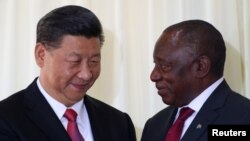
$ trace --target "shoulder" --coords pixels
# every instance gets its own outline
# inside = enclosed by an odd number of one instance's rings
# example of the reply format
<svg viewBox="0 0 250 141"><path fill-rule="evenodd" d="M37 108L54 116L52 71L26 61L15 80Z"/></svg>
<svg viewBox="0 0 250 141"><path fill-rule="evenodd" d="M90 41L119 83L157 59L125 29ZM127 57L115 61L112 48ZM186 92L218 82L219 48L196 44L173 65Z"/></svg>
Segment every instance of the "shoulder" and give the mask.
<svg viewBox="0 0 250 141"><path fill-rule="evenodd" d="M237 111L249 111L250 113L250 99L249 99L246 97L238 93L234 92L232 92L228 97L226 101L226 105L232 109L235 109ZM237 110L240 108L242 110Z"/></svg>
<svg viewBox="0 0 250 141"><path fill-rule="evenodd" d="M109 127L110 130L101 131L106 134L110 134L111 133L110 131L115 134L114 138L118 138L113 140L135 140L135 131L133 123L130 117L127 113L121 111L101 101L87 95L84 98L84 103L86 107L90 120L93 125L94 130L99 130L100 127Z"/></svg>
<svg viewBox="0 0 250 141"><path fill-rule="evenodd" d="M10 96L0 101L0 111L2 111L7 109L9 111L13 110L15 111L23 107L26 102L25 100L26 98L34 95L35 94L39 93L41 91L39 91L37 86L36 83L37 78L35 78L31 84L26 88L15 93L10 95Z"/></svg>
<svg viewBox="0 0 250 141"><path fill-rule="evenodd" d="M6 98L1 101L0 102L0 113L1 113L8 111L12 111L13 113L13 109L15 111L21 108L23 103L24 94L24 90L22 90L18 92L13 94L10 96Z"/></svg>
<svg viewBox="0 0 250 141"><path fill-rule="evenodd" d="M166 121L167 119L171 120L170 119L174 113L175 114L177 112L177 108L176 108L172 106L169 106L165 108L154 115L150 118L149 118L147 122L149 123L149 122L153 124L157 122Z"/></svg>
<svg viewBox="0 0 250 141"><path fill-rule="evenodd" d="M241 107L241 108L250 110L250 99L249 99L241 94L231 89L228 84L224 81L221 86L223 86L217 89L219 90L215 92L214 97L215 97L214 100L218 100L218 104L220 101L220 103L224 103L225 107L230 107L234 109L234 108L238 108ZM225 103L223 102L222 101L221 99L225 100Z"/></svg>
<svg viewBox="0 0 250 141"><path fill-rule="evenodd" d="M202 108L199 112L204 114L208 114L211 110L212 112L218 115L214 123L216 123L223 124L221 123L229 124L233 124L231 123L238 124L242 124L240 123L249 124L250 122L250 100L246 97L232 90L224 81L212 94L204 104Z"/></svg>
<svg viewBox="0 0 250 141"><path fill-rule="evenodd" d="M99 100L88 95L87 94L84 98L84 102L86 107L88 111L89 112L94 111L96 113L105 115L109 116L113 116L128 117L127 113L123 112L120 110L107 104L106 103Z"/></svg>
<svg viewBox="0 0 250 141"><path fill-rule="evenodd" d="M147 121L144 126L142 135L141 140L142 141L160 140L164 140L166 131L168 126L171 124L172 116L172 115L176 113L177 109L172 106L169 106L160 111L150 118Z"/></svg>
<svg viewBox="0 0 250 141"><path fill-rule="evenodd" d="M1 101L0 104L0 126L1 126L0 130L9 130L9 128L21 120L19 119L25 117L24 106L23 102L24 92L22 91L20 91L16 93ZM8 132L10 133L10 131L5 131Z"/></svg>
<svg viewBox="0 0 250 141"><path fill-rule="evenodd" d="M250 100L246 97L238 93L231 89L225 80L214 90L214 91L211 95L207 100L203 107L208 107L216 109L218 108L229 109L241 108L250 110Z"/></svg>

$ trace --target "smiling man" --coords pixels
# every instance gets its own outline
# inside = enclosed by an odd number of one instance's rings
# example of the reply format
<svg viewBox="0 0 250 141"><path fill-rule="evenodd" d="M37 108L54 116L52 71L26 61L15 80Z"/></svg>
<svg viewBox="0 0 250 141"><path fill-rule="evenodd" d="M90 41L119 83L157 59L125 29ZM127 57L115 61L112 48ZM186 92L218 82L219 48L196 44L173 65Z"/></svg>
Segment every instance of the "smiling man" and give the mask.
<svg viewBox="0 0 250 141"><path fill-rule="evenodd" d="M130 117L126 114L102 102L87 95L87 91L92 87L99 75L101 70L101 47L104 41L103 30L100 22L96 16L88 9L78 6L69 5L57 8L44 16L39 22L37 26L37 39L35 49L35 57L37 65L40 67L40 74L27 88L16 93L4 100L0 102L0 140L3 141L92 141L134 141L136 140L134 127Z"/></svg>
<svg viewBox="0 0 250 141"><path fill-rule="evenodd" d="M145 125L141 141L208 141L208 125L215 125L250 124L250 100L233 91L229 86L223 76L224 66L226 55L226 47L222 36L216 28L208 22L200 20L188 20L173 25L165 29L157 41L155 45L153 56L155 65L152 71L150 78L154 82L159 94L161 97L163 102L169 106L167 107L149 119Z"/></svg>

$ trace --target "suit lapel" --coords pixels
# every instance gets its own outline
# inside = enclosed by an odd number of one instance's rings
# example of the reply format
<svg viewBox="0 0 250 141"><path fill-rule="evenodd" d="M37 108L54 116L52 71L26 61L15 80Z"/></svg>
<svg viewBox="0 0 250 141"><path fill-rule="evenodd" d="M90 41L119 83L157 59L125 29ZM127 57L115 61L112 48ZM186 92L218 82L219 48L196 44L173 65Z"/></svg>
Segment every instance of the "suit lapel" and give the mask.
<svg viewBox="0 0 250 141"><path fill-rule="evenodd" d="M109 128L108 127L108 124L107 126L104 117L102 116L106 114L98 108L96 107L99 105L96 105L95 101L90 97L86 95L84 98L84 103L86 107L88 113L91 126L93 137L95 141L101 141L110 139L106 137L108 137L110 133L108 132L106 132L105 127Z"/></svg>
<svg viewBox="0 0 250 141"><path fill-rule="evenodd" d="M207 131L207 126L211 123L212 123L213 119L214 121L218 115L218 114L213 111L206 111L208 112L203 112L196 116L196 117L191 124L183 137L181 141L190 141L190 140L194 141L198 140L201 135L205 132Z"/></svg>
<svg viewBox="0 0 250 141"><path fill-rule="evenodd" d="M166 136L167 133L169 129L172 125L173 123L178 110L179 109L173 106L170 106L168 107L169 109L167 113L166 112L163 120L164 121L160 121L161 123L165 123L166 124L162 124L163 130L160 130L159 132L161 135L161 139L159 140L165 140Z"/></svg>
<svg viewBox="0 0 250 141"><path fill-rule="evenodd" d="M47 136L49 140L54 141L70 141L69 137L66 131L58 118L51 107L50 106L39 90L36 83L36 78L31 85L26 89L26 94L24 99L24 103L26 107L26 113L29 118L37 127L41 129L42 132Z"/></svg>
<svg viewBox="0 0 250 141"><path fill-rule="evenodd" d="M185 134L181 140L182 141L191 141L189 140L195 141L199 139L200 137L201 136L207 133L207 127L208 125L213 123L214 119L215 121L219 114L219 113L215 112L224 105L225 101L228 96L228 92L226 91L230 90L229 86L227 84L224 80L215 90L210 96L204 104L189 127Z"/></svg>

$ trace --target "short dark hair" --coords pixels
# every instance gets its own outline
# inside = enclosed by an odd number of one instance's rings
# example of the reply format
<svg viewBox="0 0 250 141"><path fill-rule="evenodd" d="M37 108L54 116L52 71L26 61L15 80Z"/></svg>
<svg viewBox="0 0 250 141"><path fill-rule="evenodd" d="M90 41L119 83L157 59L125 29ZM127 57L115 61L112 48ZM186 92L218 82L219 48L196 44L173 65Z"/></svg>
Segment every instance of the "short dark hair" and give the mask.
<svg viewBox="0 0 250 141"><path fill-rule="evenodd" d="M83 36L88 37L86 38L97 37L100 39L101 46L103 44L104 40L104 38L102 26L99 20L95 14L89 10L83 7L79 6L71 5L67 5L69 6L65 6L57 8L53 10L40 19L40 20L37 25L37 38L36 42L38 43L38 42L49 45L56 48L60 43L64 35Z"/></svg>
<svg viewBox="0 0 250 141"><path fill-rule="evenodd" d="M181 42L185 44L189 44L194 50L198 55L205 55L210 58L212 64L211 65L211 72L220 78L223 74L226 55L226 48L224 40L220 32L211 24L205 21L201 20L188 20L176 24L169 27L164 30L164 32L175 31L181 31L180 38Z"/></svg>

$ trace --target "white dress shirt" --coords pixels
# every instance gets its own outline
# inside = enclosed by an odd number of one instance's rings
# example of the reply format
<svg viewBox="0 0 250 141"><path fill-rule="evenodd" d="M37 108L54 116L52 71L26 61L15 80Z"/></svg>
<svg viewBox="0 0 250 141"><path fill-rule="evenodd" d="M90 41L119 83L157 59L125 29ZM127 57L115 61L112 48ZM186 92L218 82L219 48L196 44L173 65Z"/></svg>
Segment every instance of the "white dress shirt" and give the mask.
<svg viewBox="0 0 250 141"><path fill-rule="evenodd" d="M219 79L211 85L206 89L199 95L189 103L189 104L182 107L178 108L178 111L176 115L175 120L176 120L179 115L179 113L180 109L184 107L188 107L194 110L193 114L185 120L185 121L181 137L182 138L186 131L197 114L205 102L215 89L222 83L223 79L223 77Z"/></svg>
<svg viewBox="0 0 250 141"><path fill-rule="evenodd" d="M67 108L71 108L74 109L78 116L77 117L77 123L79 130L85 141L94 141L91 127L87 111L84 103L83 100L80 101L76 103L72 106L71 107L67 107L63 104L58 101L49 95L44 89L41 84L39 79L37 79L37 84L39 89L54 111L59 119L62 123L65 128L66 131L67 129L68 120L63 116Z"/></svg>

